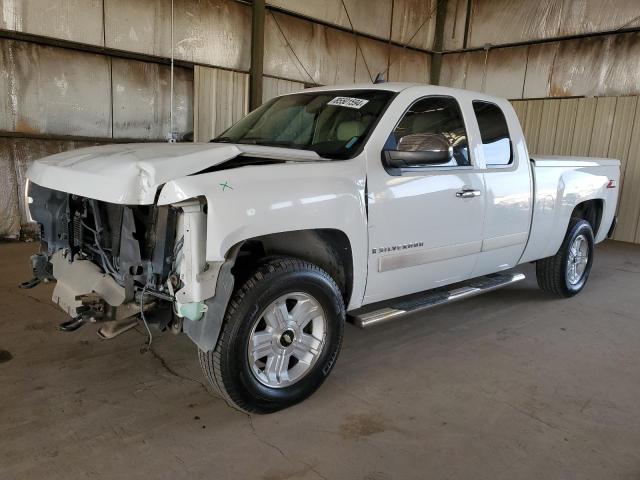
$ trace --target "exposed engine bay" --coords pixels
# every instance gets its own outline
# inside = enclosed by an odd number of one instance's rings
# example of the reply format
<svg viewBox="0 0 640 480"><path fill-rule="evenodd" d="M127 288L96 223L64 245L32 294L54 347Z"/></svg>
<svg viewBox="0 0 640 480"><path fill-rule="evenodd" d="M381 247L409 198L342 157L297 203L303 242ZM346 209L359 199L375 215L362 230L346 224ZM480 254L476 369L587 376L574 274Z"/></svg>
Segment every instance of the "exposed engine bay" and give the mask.
<svg viewBox="0 0 640 480"><path fill-rule="evenodd" d="M138 315L162 328L168 327L177 332L181 330L183 317L198 320L208 308L199 296L210 295L213 287L207 288L207 276L201 273L207 270L204 253L193 240L193 234L198 234L206 223L206 206L194 200L181 206L121 205L87 198L42 187L30 182L28 191L31 217L40 224L42 244L40 254L32 256L34 279L24 285L28 288L42 281L57 280L52 299L73 318L61 325L61 330L74 330L88 322L106 322L98 333L107 339L135 325ZM188 243L189 255L185 262L185 239ZM194 270L191 259L202 264ZM187 286L189 279L198 275L198 279Z"/></svg>

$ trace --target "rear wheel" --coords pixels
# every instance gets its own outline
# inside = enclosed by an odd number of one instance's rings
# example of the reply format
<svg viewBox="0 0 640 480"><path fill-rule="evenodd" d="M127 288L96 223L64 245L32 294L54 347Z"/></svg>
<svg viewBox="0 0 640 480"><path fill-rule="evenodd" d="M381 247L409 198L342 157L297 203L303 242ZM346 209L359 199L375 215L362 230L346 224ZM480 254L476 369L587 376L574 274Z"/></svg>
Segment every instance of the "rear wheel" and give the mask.
<svg viewBox="0 0 640 480"><path fill-rule="evenodd" d="M594 235L590 223L582 219L572 219L564 241L555 256L536 261L536 274L539 287L548 292L564 297L574 296L584 288L592 267L594 248Z"/></svg>
<svg viewBox="0 0 640 480"><path fill-rule="evenodd" d="M317 266L297 259L277 258L260 267L234 295L229 305L218 343L212 352L199 352L200 362L205 375L211 384L232 406L248 412L269 413L288 407L305 399L319 387L332 369L341 345L345 315L341 292L331 277Z"/></svg>

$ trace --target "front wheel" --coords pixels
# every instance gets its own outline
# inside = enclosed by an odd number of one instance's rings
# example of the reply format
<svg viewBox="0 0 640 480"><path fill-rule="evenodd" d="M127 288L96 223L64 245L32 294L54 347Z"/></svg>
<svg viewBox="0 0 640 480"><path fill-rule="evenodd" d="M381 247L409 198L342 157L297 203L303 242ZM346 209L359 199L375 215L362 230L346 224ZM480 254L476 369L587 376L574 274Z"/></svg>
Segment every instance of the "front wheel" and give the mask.
<svg viewBox="0 0 640 480"><path fill-rule="evenodd" d="M283 409L305 399L320 386L331 370L339 353L344 329L345 313L341 292L331 277L319 267L304 261L290 258L277 258L256 269L252 276L233 296L228 307L219 340L214 350L210 352L199 351L200 364L211 385L233 406L247 412L268 413Z"/></svg>
<svg viewBox="0 0 640 480"><path fill-rule="evenodd" d="M564 297L572 297L581 291L586 283L592 267L594 252L594 235L590 223L582 219L573 219L570 224L564 240L555 256L536 261L536 276L539 287L548 292Z"/></svg>

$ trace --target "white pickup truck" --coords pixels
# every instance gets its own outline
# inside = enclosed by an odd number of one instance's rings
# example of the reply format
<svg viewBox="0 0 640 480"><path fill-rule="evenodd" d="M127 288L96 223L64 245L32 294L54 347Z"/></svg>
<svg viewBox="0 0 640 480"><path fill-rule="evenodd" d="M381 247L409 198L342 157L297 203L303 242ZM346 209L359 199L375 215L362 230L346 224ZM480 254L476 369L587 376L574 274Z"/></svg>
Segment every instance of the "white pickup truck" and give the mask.
<svg viewBox="0 0 640 480"><path fill-rule="evenodd" d="M347 318L364 328L414 312L498 288L525 278L511 268L526 262L535 262L539 287L551 293L569 298L583 289L593 263L594 244L604 240L614 227L620 162L609 159L530 156L516 114L508 101L479 93L425 85L386 83L314 88L270 100L208 144L124 144L93 147L59 154L34 162L28 172L30 213L42 228L42 253L31 258L35 277L23 285L30 288L42 280L56 280L52 299L73 318L59 327L70 331L88 322L100 322L99 334L108 339L142 321L152 335L150 327L186 333L198 347L201 365L209 382L235 407L252 412L269 413L301 401L319 387L336 362Z"/></svg>

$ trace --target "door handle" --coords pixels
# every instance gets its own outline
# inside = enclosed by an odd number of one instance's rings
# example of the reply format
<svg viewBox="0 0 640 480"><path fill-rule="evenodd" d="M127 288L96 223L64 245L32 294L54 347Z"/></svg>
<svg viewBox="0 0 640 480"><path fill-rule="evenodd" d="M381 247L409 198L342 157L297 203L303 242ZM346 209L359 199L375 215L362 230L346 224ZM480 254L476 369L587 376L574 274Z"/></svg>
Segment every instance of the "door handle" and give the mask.
<svg viewBox="0 0 640 480"><path fill-rule="evenodd" d="M463 190L456 192L456 197L461 198L469 198L478 197L482 194L479 190L467 189L463 189Z"/></svg>

